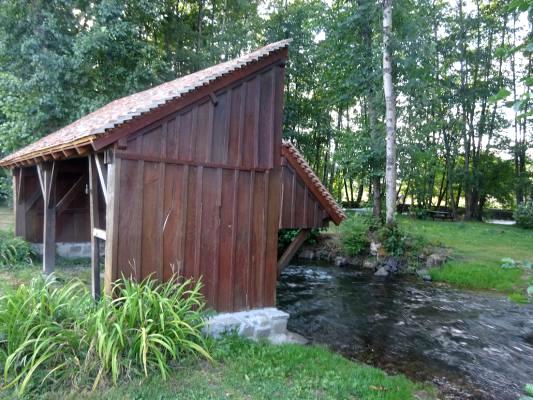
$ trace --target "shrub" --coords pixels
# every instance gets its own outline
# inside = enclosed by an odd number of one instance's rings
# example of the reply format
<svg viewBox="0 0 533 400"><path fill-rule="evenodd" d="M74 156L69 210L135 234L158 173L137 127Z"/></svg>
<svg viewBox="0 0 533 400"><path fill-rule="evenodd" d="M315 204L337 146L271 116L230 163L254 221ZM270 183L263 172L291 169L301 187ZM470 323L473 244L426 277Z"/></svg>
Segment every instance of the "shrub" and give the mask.
<svg viewBox="0 0 533 400"><path fill-rule="evenodd" d="M513 215L516 221L518 226L528 229L533 229L533 200L529 200L529 201L519 204L516 209Z"/></svg>
<svg viewBox="0 0 533 400"><path fill-rule="evenodd" d="M23 394L28 388L49 381L59 384L68 380L94 379L93 388L109 373L114 384L123 372L130 376L136 373L147 375L156 368L166 378L170 361L192 354L210 358L202 335L204 302L200 290L200 283L194 284L189 280L179 284L175 278L164 284L159 284L149 279L139 283L123 280L114 287L114 298L105 297L97 303L93 301L84 284L75 280L63 286L58 286L52 276L47 279L37 278L28 286L22 284L17 290L11 289L0 299L0 355L4 368L4 389L17 386L19 394Z"/></svg>
<svg viewBox="0 0 533 400"><path fill-rule="evenodd" d="M369 246L368 232L373 229L374 223L371 217L363 215L354 214L349 216L347 220L343 221L340 227L341 242L346 253L351 256L359 254Z"/></svg>
<svg viewBox="0 0 533 400"><path fill-rule="evenodd" d="M13 233L5 231L0 231L0 267L9 268L13 268L27 265L32 263L32 258L33 252L29 243L19 237L14 237Z"/></svg>
<svg viewBox="0 0 533 400"><path fill-rule="evenodd" d="M391 226L393 227L383 226L378 232L378 236L388 254L398 257L408 255L414 255L429 244L420 236L409 234L402 229L397 225Z"/></svg>

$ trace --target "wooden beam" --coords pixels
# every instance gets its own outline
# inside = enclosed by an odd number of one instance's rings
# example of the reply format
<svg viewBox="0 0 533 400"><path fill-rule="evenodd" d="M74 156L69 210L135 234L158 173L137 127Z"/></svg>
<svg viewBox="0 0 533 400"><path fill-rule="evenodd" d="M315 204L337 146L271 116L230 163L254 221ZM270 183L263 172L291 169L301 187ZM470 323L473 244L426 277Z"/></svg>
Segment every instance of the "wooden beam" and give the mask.
<svg viewBox="0 0 533 400"><path fill-rule="evenodd" d="M24 177L22 168L17 168L13 170L13 205L15 221L14 227L14 231L15 235L21 237L26 238L26 217L27 213L26 204L27 199L21 193L24 188Z"/></svg>
<svg viewBox="0 0 533 400"><path fill-rule="evenodd" d="M98 239L105 241L106 241L106 234L105 230L97 228L93 228L93 236Z"/></svg>
<svg viewBox="0 0 533 400"><path fill-rule="evenodd" d="M94 158L100 182L105 202L107 205L107 166L104 164L103 155L98 154L94 154Z"/></svg>
<svg viewBox="0 0 533 400"><path fill-rule="evenodd" d="M55 162L51 162L38 165L39 176L42 181L42 186L44 203L43 240L43 273L47 275L53 272L55 266L56 246L56 211L55 207L56 197L56 185L57 167Z"/></svg>
<svg viewBox="0 0 533 400"><path fill-rule="evenodd" d="M68 207L76 197L83 189L86 184L87 177L86 173L76 180L76 181L73 185L57 203L56 208L57 215L62 214Z"/></svg>
<svg viewBox="0 0 533 400"><path fill-rule="evenodd" d="M118 232L119 204L120 200L119 196L120 174L121 160L110 151L107 156L108 165L107 172L107 197L108 201L106 207L106 232L105 255L105 281L104 279L105 293L112 296L112 284L118 277Z"/></svg>
<svg viewBox="0 0 533 400"><path fill-rule="evenodd" d="M311 233L311 229L301 229L279 259L278 262L278 276L282 271L289 263L299 249L307 239Z"/></svg>
<svg viewBox="0 0 533 400"><path fill-rule="evenodd" d="M25 208L26 212L28 212L42 196L42 194L39 188L37 188L32 194L31 196L27 197L26 201L25 202Z"/></svg>
<svg viewBox="0 0 533 400"><path fill-rule="evenodd" d="M90 206L91 239L91 267L92 271L91 278L91 292L94 299L98 300L101 294L100 281L100 263L99 242L95 231L103 231L99 227L99 215L98 192L98 181L96 169L95 155L91 155L88 157L89 167L89 184Z"/></svg>

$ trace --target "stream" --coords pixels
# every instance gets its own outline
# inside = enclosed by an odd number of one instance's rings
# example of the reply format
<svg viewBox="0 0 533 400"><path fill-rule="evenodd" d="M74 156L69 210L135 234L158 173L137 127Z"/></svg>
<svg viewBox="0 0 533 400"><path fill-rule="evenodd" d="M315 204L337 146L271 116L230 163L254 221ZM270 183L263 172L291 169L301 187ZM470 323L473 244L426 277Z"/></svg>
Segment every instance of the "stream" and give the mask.
<svg viewBox="0 0 533 400"><path fill-rule="evenodd" d="M517 400L525 383L533 383L533 305L516 305L499 295L458 290L409 278L384 279L375 277L369 272L353 268L301 264L288 266L283 272L278 283L277 303L279 308L290 313L289 330L301 334L313 343L323 344L347 357L379 367L391 373L402 373L415 380L432 382L440 389L442 399Z"/></svg>

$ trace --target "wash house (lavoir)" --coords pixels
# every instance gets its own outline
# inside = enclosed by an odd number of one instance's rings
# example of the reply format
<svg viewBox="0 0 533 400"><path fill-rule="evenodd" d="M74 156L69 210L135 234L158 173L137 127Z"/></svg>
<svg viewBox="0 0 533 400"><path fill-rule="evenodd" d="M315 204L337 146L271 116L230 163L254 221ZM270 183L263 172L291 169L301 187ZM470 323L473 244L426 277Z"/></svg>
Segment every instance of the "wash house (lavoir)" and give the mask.
<svg viewBox="0 0 533 400"><path fill-rule="evenodd" d="M164 280L175 274L202 279L208 305L220 311L233 311L274 305L278 270L286 265L311 228L323 227L331 220L337 224L344 218L344 214L296 149L282 140L284 72L289 41L280 41L241 57L117 100L1 160L0 166L12 168L15 212L15 233L34 243L43 243L43 266L45 274L54 271L57 244L91 242L94 296L100 293L100 258L105 260L105 286L108 291L111 283L123 275L139 280L151 276ZM284 254L277 257L278 229L299 227L300 233ZM100 254L100 247L105 248L105 254Z"/></svg>

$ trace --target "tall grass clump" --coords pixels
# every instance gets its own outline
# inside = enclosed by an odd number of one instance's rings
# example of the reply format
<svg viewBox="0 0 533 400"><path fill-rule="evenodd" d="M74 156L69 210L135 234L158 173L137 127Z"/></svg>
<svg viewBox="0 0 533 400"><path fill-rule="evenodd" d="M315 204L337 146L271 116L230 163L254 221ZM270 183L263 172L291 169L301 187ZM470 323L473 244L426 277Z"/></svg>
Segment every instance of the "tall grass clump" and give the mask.
<svg viewBox="0 0 533 400"><path fill-rule="evenodd" d="M110 373L114 384L122 373L133 365L142 371L147 377L149 369L156 367L166 379L170 360L178 360L183 356L194 354L210 359L201 331L204 324L202 311L205 303L200 292L201 284L188 280L178 285L173 279L165 283L158 285L154 280L146 280L139 284L128 280L121 280L115 287L116 299L104 298L88 323L88 333L95 347L100 367L95 385L103 374Z"/></svg>
<svg viewBox="0 0 533 400"><path fill-rule="evenodd" d="M45 279L40 277L33 280L28 286L23 284L16 289L12 289L0 298L0 354L4 369L4 389L18 385L19 392L23 393L28 385L35 381L44 381L50 378L56 380L70 374L78 369L85 333L85 317L93 305L82 282L73 282L66 286L56 286L52 277Z"/></svg>
<svg viewBox="0 0 533 400"><path fill-rule="evenodd" d="M193 355L210 359L202 333L204 300L200 292L201 284L190 281L179 282L176 278L162 284L149 279L139 283L124 279L116 283L112 298L105 297L95 304L84 284L75 280L60 287L52 278L36 278L29 286L23 285L16 289L10 289L0 300L0 360L3 364L4 380L3 389L14 388L21 394L31 389L36 391L42 383L86 385L92 384L93 388L110 377L114 384L121 376L148 375L152 372L158 371L166 379L171 362Z"/></svg>
<svg viewBox="0 0 533 400"><path fill-rule="evenodd" d="M33 252L29 243L21 238L19 237L15 237L12 232L4 231L0 230L0 267L5 268L13 268L30 265L32 262L32 258Z"/></svg>

